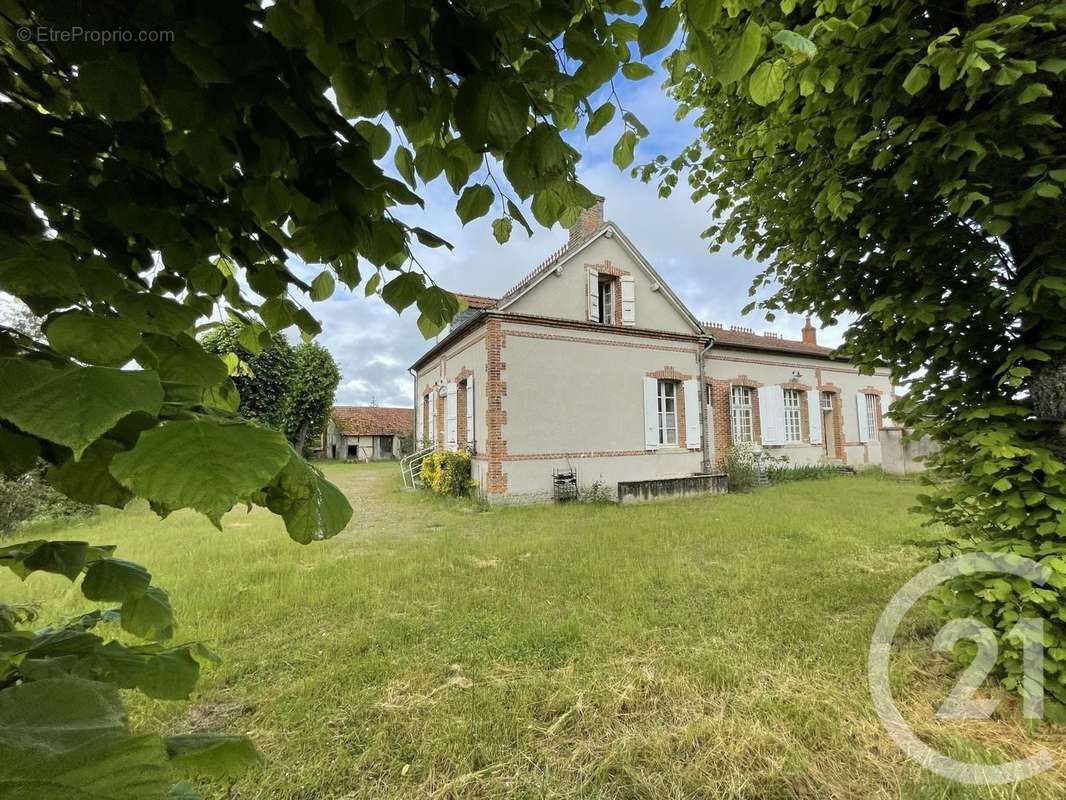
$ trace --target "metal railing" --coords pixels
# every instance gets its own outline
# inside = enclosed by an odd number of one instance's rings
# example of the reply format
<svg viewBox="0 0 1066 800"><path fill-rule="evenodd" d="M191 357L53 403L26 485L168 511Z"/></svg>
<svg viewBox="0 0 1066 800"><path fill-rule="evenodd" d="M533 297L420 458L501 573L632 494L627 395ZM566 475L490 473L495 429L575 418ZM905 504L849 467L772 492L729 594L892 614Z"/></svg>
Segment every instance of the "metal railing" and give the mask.
<svg viewBox="0 0 1066 800"><path fill-rule="evenodd" d="M401 472L405 487L411 489L418 488L421 484L420 470L423 460L436 449L432 446L428 446L402 458L400 462Z"/></svg>

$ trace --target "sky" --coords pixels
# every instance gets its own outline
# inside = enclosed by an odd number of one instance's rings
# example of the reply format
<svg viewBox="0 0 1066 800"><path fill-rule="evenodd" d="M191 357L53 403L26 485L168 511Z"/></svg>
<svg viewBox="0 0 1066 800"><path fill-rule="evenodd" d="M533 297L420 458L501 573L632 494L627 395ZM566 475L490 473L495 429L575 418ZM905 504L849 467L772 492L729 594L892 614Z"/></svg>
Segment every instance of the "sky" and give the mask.
<svg viewBox="0 0 1066 800"><path fill-rule="evenodd" d="M605 197L605 215L625 233L698 319L750 327L757 331L775 331L788 338L799 339L804 318L779 313L771 325L757 311L745 317L739 312L750 300L747 291L760 266L726 250L711 255L699 234L712 223L712 199L695 205L682 185L668 199L659 198L656 184L644 184L615 167L610 155L622 128L618 114L613 123L588 141L581 127L567 134L568 141L583 154L577 176L591 191ZM331 299L309 306L324 327L319 340L334 355L343 373L335 403L351 405L411 406L413 381L406 369L435 342L423 339L416 326L418 312L413 307L400 316L377 297L365 298L361 286L352 293L340 285ZM418 190L426 205L425 211L404 209L396 215L409 224L423 226L454 244L454 250L421 248L416 256L437 284L451 291L498 297L567 241L567 231L557 226L548 231L538 226L526 206L526 215L535 231L531 238L516 224L509 242L501 247L492 236L491 223L496 211L463 227L455 215L456 198L442 177ZM616 83L623 106L636 114L652 133L639 144L635 164L641 164L661 153L671 157L694 139L694 129L688 121L675 121L674 104L662 91L658 74L637 83L623 81ZM819 333L820 344L839 345L842 330L828 330ZM294 271L311 278L317 270L294 263ZM503 185L502 169L494 168L493 173Z"/></svg>

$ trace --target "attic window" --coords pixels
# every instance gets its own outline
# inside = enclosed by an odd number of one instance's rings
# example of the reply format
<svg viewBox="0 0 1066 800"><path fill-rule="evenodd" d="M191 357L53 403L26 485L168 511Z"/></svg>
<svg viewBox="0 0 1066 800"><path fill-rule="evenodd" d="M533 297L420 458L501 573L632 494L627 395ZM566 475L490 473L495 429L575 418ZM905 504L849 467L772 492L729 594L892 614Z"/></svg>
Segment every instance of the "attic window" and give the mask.
<svg viewBox="0 0 1066 800"><path fill-rule="evenodd" d="M612 276L601 276L598 281L599 322L603 324L615 324L615 308L618 301L617 294L617 279Z"/></svg>

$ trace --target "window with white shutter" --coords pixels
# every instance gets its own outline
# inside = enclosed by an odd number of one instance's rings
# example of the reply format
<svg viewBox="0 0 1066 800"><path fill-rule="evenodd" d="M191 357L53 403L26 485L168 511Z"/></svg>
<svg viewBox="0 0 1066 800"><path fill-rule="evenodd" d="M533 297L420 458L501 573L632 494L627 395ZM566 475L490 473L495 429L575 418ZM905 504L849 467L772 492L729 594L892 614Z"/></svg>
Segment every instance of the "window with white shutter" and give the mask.
<svg viewBox="0 0 1066 800"><path fill-rule="evenodd" d="M645 377L643 381L643 394L646 450L657 450L659 446L658 397L658 383L655 378Z"/></svg>
<svg viewBox="0 0 1066 800"><path fill-rule="evenodd" d="M588 303L588 319L593 322L600 322L599 275L597 271L589 269L588 274L587 299Z"/></svg>
<svg viewBox="0 0 1066 800"><path fill-rule="evenodd" d="M457 449L457 384L453 382L449 382L446 386L445 393L445 448L449 450L453 450Z"/></svg>
<svg viewBox="0 0 1066 800"><path fill-rule="evenodd" d="M700 413L701 393L698 386L698 381L694 379L683 381L682 386L684 394L685 422L686 445L689 449L696 450L701 448L701 436Z"/></svg>
<svg viewBox="0 0 1066 800"><path fill-rule="evenodd" d="M871 429L869 425L869 420L866 402L867 394L860 392L855 395L855 403L857 419L858 435L859 441L864 443L871 441Z"/></svg>
<svg viewBox="0 0 1066 800"><path fill-rule="evenodd" d="M808 413L808 420L811 444L821 444L823 440L822 427L822 412L819 400L819 392L815 391L807 391Z"/></svg>
<svg viewBox="0 0 1066 800"><path fill-rule="evenodd" d="M784 424L784 405L783 390L780 385L762 386L758 390L761 444L766 445L780 445L785 443Z"/></svg>

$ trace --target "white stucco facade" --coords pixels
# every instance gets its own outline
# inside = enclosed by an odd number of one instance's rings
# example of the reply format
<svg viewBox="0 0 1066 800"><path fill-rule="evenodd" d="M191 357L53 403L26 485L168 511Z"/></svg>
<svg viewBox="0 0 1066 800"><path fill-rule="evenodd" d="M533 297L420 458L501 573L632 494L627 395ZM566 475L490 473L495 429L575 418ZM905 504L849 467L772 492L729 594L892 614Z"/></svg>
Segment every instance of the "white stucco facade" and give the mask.
<svg viewBox="0 0 1066 800"><path fill-rule="evenodd" d="M613 491L618 482L686 476L717 469L734 439L750 437L750 446L799 463L836 462L859 466L881 463L878 431L893 390L887 374L865 375L811 341L797 342L705 325L696 321L646 260L614 225L593 219L590 234L538 268L517 287L455 328L415 364L416 439L443 448L469 447L473 453L473 475L490 501L533 501L552 497L553 470L574 470L582 488L599 482Z"/></svg>

